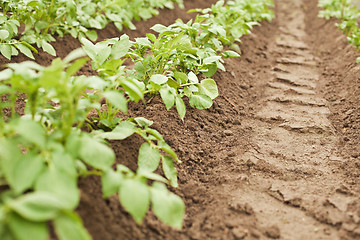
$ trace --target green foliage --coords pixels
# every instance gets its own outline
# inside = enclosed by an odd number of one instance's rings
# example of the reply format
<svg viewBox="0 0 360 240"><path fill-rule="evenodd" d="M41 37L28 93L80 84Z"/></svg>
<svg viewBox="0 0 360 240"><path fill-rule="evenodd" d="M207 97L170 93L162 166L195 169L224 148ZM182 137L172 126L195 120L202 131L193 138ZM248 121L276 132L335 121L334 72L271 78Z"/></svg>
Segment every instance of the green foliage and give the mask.
<svg viewBox="0 0 360 240"><path fill-rule="evenodd" d="M56 57L56 52L54 48L50 43L55 41L54 35L62 37L68 33L75 38L87 38L95 42L97 38L96 29L103 29L108 23L112 22L120 31L125 27L135 30L133 20L146 20L159 13L158 9L166 8L173 9L175 1L181 7L183 7L182 0L109 0L105 1L97 0L78 0L26 1L8 0L0 3L0 35L0 53L10 60L12 56L17 56L19 51L28 57L33 59L33 52L38 53L34 46ZM19 35L18 28L22 23L26 29Z"/></svg>
<svg viewBox="0 0 360 240"><path fill-rule="evenodd" d="M153 122L141 117L125 119L116 118L114 114L104 114L107 118L88 118L89 112L95 109L100 112L100 103L104 97L112 111L126 113L128 100L134 97L130 91L118 91L124 82L113 82L106 78L97 77L73 76L87 61L82 50L76 50L63 60L55 59L50 66L44 67L32 62L9 64L7 69L0 72L0 96L3 100L0 106L0 184L9 188L0 193L0 239L27 239L29 233L38 239L48 239L48 221L52 221L59 239L91 239L74 210L79 205L80 195L77 184L79 177L85 177L89 175L101 175L104 198L118 193L121 205L134 217L136 222L140 223L148 210L151 202L150 194L152 186L148 185L148 180L164 183L177 187L177 173L172 161L179 161L175 153L164 140L161 134L150 126ZM146 141L139 150L138 171L134 173L124 166L118 164L114 172L115 153L106 143L106 139L113 140L124 139L136 133ZM21 95L26 95L25 115L21 116L14 110L18 100ZM154 173L162 162L166 178ZM94 129L91 133L80 131L87 124ZM171 226L178 227L174 222L162 217L160 219ZM100 121L107 120L115 124L108 127ZM177 220L182 222L183 215L177 215ZM141 94L138 98L143 99L143 91L139 89Z"/></svg>
<svg viewBox="0 0 360 240"><path fill-rule="evenodd" d="M169 26L157 24L150 28L159 35L149 34L142 38L136 38L135 41L130 41L128 36L124 35L119 38L108 39L95 45L85 39L81 39L84 49L92 61L93 68L98 70L100 76L112 84L113 89L119 89L128 94L131 100L137 101L143 98L143 93L152 96L159 94L168 110L175 105L181 119L184 120L186 109L183 98L188 98L191 106L200 109L206 109L211 107L214 99L219 95L215 80L210 79L218 69L225 71L223 58L238 57L240 50L237 43L242 35L250 33L250 29L260 20L272 20L273 12L268 8L272 6L272 1L264 0L243 0L241 1L228 1L225 5L224 1L220 1L210 8L201 10L197 9L191 11L201 12L195 19L185 23L180 20ZM129 69L122 65L126 60L132 62L133 68ZM108 121L102 121L108 128L115 124ZM228 46L238 52L230 50L223 51L224 47ZM125 102L119 98L118 102Z"/></svg>
<svg viewBox="0 0 360 240"><path fill-rule="evenodd" d="M322 17L328 19L332 17L338 18L341 21L337 25L346 35L349 43L353 44L357 50L360 50L360 31L358 21L359 16L360 18L360 11L357 7L352 5L352 0L319 0L319 7L324 8L319 13L319 17ZM360 62L360 58L357 58L356 62Z"/></svg>

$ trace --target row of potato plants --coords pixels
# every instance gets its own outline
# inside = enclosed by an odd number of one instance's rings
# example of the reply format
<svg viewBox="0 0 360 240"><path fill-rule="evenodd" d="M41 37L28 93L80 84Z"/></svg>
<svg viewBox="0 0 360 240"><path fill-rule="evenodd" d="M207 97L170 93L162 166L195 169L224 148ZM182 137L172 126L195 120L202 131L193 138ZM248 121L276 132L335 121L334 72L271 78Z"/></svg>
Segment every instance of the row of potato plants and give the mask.
<svg viewBox="0 0 360 240"><path fill-rule="evenodd" d="M33 45L56 57L56 52L51 42L55 41L54 33L61 37L70 33L72 37L81 39L85 37L93 41L97 39L97 29L103 29L111 22L121 31L123 27L135 29L135 25L131 22L135 19L136 21L146 20L159 13L159 9L166 8L173 9L176 2L181 7L183 7L183 0L76 0L29 0L25 1L11 0L2 0L0 4L0 53L5 57L10 60L12 56L17 56L20 52L30 58L34 59L33 52L38 53L37 49L33 47ZM18 27L23 26L20 33Z"/></svg>
<svg viewBox="0 0 360 240"><path fill-rule="evenodd" d="M79 178L95 175L101 178L103 196L107 198L116 194L123 208L140 224L151 206L153 213L163 222L175 228L181 228L185 210L182 199L167 189L167 185L177 187L177 172L173 162L180 162L176 154L157 130L150 128L153 122L142 117L124 118L128 112L128 103L141 101L159 94L168 110L175 105L180 117L184 121L186 110L184 100L188 100L190 105L199 109L208 109L218 94L217 84L211 77L218 68L224 70L223 58L238 56L240 37L249 33L252 26L263 20L272 20L272 0L238 0L225 2L221 0L210 8L191 10L199 13L195 19L184 24L180 19L170 26L156 25L151 29L158 34L148 34L143 38L131 39L126 35L94 44L85 38L80 39L83 47L72 52L64 59L55 59L49 67L43 67L32 61L8 64L6 69L0 72L0 95L2 99L0 106L0 181L2 188L0 195L0 239L26 240L30 238L40 240L48 239L50 221L59 240L92 239L75 211L80 201L80 192L77 185ZM125 139L135 133L145 140L139 150L136 172L116 162L116 157L109 141ZM95 76L78 75L78 71L90 60L93 69L99 73ZM25 98L24 114L19 114L18 105ZM163 175L155 173L160 168Z"/></svg>
<svg viewBox="0 0 360 240"><path fill-rule="evenodd" d="M354 5L352 0L319 0L318 6L323 9L319 12L319 17L326 18L327 20L334 17L340 20L340 23L335 24L346 34L349 43L353 44L357 50L360 50L360 30L358 22L358 18L360 17L360 10ZM360 56L356 60L359 64L360 60Z"/></svg>

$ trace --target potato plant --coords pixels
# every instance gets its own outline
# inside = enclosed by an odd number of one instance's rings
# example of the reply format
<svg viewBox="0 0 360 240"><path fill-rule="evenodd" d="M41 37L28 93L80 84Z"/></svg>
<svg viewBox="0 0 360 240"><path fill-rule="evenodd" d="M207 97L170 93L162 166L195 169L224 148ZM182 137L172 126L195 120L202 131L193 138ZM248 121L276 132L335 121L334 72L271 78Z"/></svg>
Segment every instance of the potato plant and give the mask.
<svg viewBox="0 0 360 240"><path fill-rule="evenodd" d="M40 239L48 239L48 231L47 221L52 221L59 239L90 239L89 235L82 225L81 220L74 211L79 203L80 195L77 185L78 178L95 175L101 176L104 198L118 193L120 202L127 211L132 215L136 222L140 224L150 206L157 217L174 228L181 228L184 211L184 205L181 199L169 191L163 184L169 184L177 188L177 175L173 160L179 161L175 153L165 141L160 133L150 127L152 122L144 118L126 119L119 119L113 130L106 132L98 128L89 133L80 130L88 120L87 116L90 110L100 108L100 98L104 97L110 102L115 101L118 97L108 90L108 83L99 77L72 76L87 62L87 58L77 58L83 55L80 49L63 60L55 59L51 65L45 68L33 62L25 62L18 64L9 64L8 68L0 73L2 102L0 106L2 117L0 123L0 175L1 183L6 189L0 193L0 239L26 239L30 235ZM115 154L105 140L119 140L127 138L133 134L137 134L146 140L139 150L137 171L133 172L125 166L117 164L114 170ZM27 97L25 115L21 116L15 111L16 100L24 93ZM166 178L153 173L161 165ZM148 180L153 180L152 184L148 186ZM91 90L91 93L85 93L85 89Z"/></svg>
<svg viewBox="0 0 360 240"><path fill-rule="evenodd" d="M81 39L83 48L91 59L93 68L98 70L100 76L114 82L131 77L133 81L133 87L129 93L142 92L151 96L159 94L168 110L175 105L181 119L184 120L186 110L183 98L188 98L191 106L200 109L206 109L211 107L214 99L219 95L216 83L211 77L219 69L225 71L223 58L234 57L239 57L240 49L236 43L240 41L240 37L245 34L249 34L252 27L262 20L272 20L273 14L270 9L272 2L265 0L248 0L244 1L221 1L207 9L194 9L189 12L201 12L195 19L185 23L180 20L169 26L158 24L154 25L151 29L156 32L157 36L150 33L143 37L130 41L128 36L124 35L119 38L110 39L94 44L85 38ZM122 65L126 59L132 62L133 68L129 69ZM141 98L141 94L135 94L131 99L135 100ZM228 50L224 51L224 47L230 47L237 51Z"/></svg>
<svg viewBox="0 0 360 240"><path fill-rule="evenodd" d="M328 19L332 17L338 18L341 22L336 24L346 35L349 42L354 45L357 50L360 50L360 31L358 21L359 16L360 18L360 11L357 7L353 5L351 0L319 0L319 7L324 8L319 13L319 17L322 17ZM360 61L360 57L358 57L356 61L359 63Z"/></svg>
<svg viewBox="0 0 360 240"><path fill-rule="evenodd" d="M5 57L10 60L12 56L17 56L19 51L28 57L34 59L33 52L38 53L34 46L56 57L56 52L51 43L55 40L54 35L62 37L66 34L70 34L75 38L87 38L93 41L97 39L96 29L103 29L108 23L112 22L121 31L124 27L135 29L132 20L146 20L159 13L158 9L165 8L174 9L174 1L181 7L183 7L182 0L108 0L104 1L100 0L45 0L41 1L33 0L27 1L8 0L0 2L0 53ZM21 23L25 26L24 31L19 34L18 29Z"/></svg>

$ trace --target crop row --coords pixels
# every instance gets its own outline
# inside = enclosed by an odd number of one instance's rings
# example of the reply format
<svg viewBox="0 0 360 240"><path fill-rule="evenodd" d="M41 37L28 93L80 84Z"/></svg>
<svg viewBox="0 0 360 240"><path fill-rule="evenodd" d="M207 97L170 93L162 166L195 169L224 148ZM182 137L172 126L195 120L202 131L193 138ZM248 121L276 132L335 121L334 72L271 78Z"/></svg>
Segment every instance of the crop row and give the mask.
<svg viewBox="0 0 360 240"><path fill-rule="evenodd" d="M159 219L172 227L181 228L185 209L183 200L167 189L166 184L177 188L177 174L174 161L180 162L176 154L157 130L150 128L153 122L142 117L125 118L130 100L137 102L159 94L168 110L175 105L181 119L185 117L186 109L184 100L194 107L200 109L210 108L218 93L216 82L210 78L218 69L224 70L223 58L238 57L240 36L250 33L251 28L261 20L272 20L273 14L269 7L273 5L271 0L237 0L225 2L221 1L207 9L195 9L199 14L195 19L185 23L180 20L169 26L157 25L151 28L158 34L148 34L143 38L137 38L132 42L127 35L94 44L85 38L80 39L83 47L72 52L64 59L55 59L50 66L44 67L29 61L16 64L8 64L6 69L0 72L0 156L0 178L3 189L0 194L0 239L26 240L30 236L39 240L48 239L49 231L47 224L50 220L59 239L91 239L75 210L79 203L80 193L77 184L79 178L95 175L100 177L104 198L117 194L120 202L137 223L141 223L150 206ZM125 139L135 133L145 140L139 150L138 169L134 172L122 164L115 164L117 158L107 141ZM93 70L98 72L97 76L76 75L90 58ZM25 102L24 114L18 111L19 102ZM164 176L155 173L160 168Z"/></svg>
<svg viewBox="0 0 360 240"><path fill-rule="evenodd" d="M124 26L131 29L135 29L133 20L146 20L159 13L158 9L167 8L174 9L174 2L178 3L180 7L184 7L182 0L75 0L45 0L39 1L31 0L27 1L9 0L3 0L0 4L0 36L0 53L10 60L12 56L17 56L20 52L33 59L33 52L37 53L37 49L31 45L35 45L51 55L56 56L56 52L51 43L55 40L54 33L61 37L70 33L72 37L81 39L85 37L95 42L97 38L96 29L102 29L111 22L121 31ZM22 24L23 28L19 35L19 28Z"/></svg>
<svg viewBox="0 0 360 240"><path fill-rule="evenodd" d="M341 22L336 24L346 35L349 43L353 44L357 50L360 50L360 30L358 22L358 18L360 17L360 10L355 6L351 0L319 0L319 7L324 8L319 13L319 17L322 17L328 19L332 17L338 18ZM360 62L360 57L355 61Z"/></svg>

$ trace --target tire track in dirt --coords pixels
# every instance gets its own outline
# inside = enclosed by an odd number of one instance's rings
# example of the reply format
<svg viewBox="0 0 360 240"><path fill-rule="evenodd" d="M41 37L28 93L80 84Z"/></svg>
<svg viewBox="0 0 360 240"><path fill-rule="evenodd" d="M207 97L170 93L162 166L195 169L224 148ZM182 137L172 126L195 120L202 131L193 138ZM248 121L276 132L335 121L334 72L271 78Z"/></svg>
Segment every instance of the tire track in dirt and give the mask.
<svg viewBox="0 0 360 240"><path fill-rule="evenodd" d="M311 48L307 43L308 38L305 27L305 13L301 1L287 1L283 0L278 2L277 18L279 23L279 34L274 43L269 46L268 54L275 56L274 67L271 72L273 77L267 82L263 90L263 98L257 103L255 118L243 124L253 128L252 145L257 147L237 156L239 163L249 166L251 173L248 177L248 185L239 189L230 186L226 186L233 195L232 205L248 206L255 214L258 226L266 237L270 238L293 239L349 239L360 237L360 228L358 216L352 210L359 200L358 194L351 192L347 186L343 184L345 177L339 169L344 159L340 157L337 148L337 137L328 116L330 112L326 100L317 94L316 88L319 77L317 66L318 59L312 54Z"/></svg>

